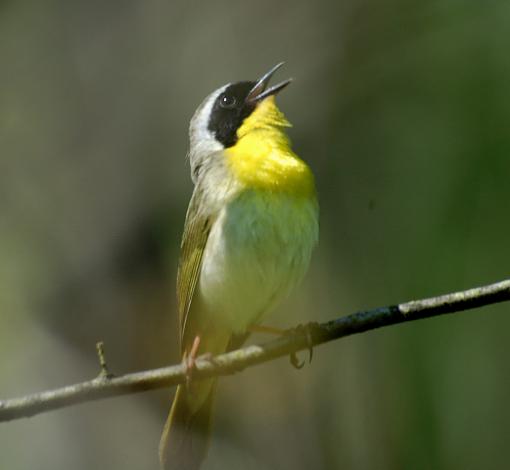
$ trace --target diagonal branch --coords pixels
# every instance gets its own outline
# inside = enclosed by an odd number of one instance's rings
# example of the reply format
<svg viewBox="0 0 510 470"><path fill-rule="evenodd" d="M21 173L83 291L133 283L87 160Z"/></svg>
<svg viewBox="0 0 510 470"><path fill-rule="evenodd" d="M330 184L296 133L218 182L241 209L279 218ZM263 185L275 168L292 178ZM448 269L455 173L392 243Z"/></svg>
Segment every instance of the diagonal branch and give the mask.
<svg viewBox="0 0 510 470"><path fill-rule="evenodd" d="M261 345L254 345L217 356L209 360L197 359L193 378L198 379L213 376L228 375L252 366L314 346L343 337L390 325L427 318L448 313L453 313L510 300L510 279L497 283L441 296L363 311L320 324L312 324L307 328L298 328L288 335ZM113 378L103 374L94 379L65 387L12 399L0 401L0 421L6 421L32 416L39 413L94 400L176 385L186 381L186 370L181 364L168 367L129 374Z"/></svg>

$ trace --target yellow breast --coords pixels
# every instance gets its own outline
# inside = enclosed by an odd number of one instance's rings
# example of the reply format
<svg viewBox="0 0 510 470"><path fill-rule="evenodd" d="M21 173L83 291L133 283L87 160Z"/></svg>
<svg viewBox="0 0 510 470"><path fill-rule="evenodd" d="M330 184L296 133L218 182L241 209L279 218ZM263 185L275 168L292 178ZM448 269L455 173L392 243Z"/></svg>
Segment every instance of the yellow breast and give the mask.
<svg viewBox="0 0 510 470"><path fill-rule="evenodd" d="M289 123L274 102L274 97L269 97L259 104L255 110L243 123L237 132L238 139L235 145L225 150L228 165L238 181L247 188L260 189L290 194L305 197L315 197L315 188L313 174L305 163L291 150L289 140L284 131L284 127L290 127Z"/></svg>

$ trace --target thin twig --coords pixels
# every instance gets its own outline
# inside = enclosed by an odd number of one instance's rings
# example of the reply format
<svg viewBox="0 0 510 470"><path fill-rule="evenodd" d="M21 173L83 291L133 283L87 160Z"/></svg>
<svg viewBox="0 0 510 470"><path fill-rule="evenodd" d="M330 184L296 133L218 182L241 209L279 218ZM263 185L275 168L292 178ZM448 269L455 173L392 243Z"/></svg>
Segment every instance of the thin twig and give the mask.
<svg viewBox="0 0 510 470"><path fill-rule="evenodd" d="M96 350L98 357L100 368L100 372L97 378L106 379L110 379L114 377L114 374L110 372L107 364L104 349L104 341L100 341L96 343Z"/></svg>
<svg viewBox="0 0 510 470"><path fill-rule="evenodd" d="M510 300L510 279L493 284L445 295L356 313L321 324L311 324L308 329L297 329L291 334L261 345L253 345L208 359L197 359L194 380L212 376L228 375L254 365L309 348L310 344L315 346L339 338L390 325L466 310ZM92 380L49 391L42 392L22 397L0 401L0 421L8 421L84 402L176 385L186 381L186 368L180 364L169 367L134 373L112 378L102 375Z"/></svg>

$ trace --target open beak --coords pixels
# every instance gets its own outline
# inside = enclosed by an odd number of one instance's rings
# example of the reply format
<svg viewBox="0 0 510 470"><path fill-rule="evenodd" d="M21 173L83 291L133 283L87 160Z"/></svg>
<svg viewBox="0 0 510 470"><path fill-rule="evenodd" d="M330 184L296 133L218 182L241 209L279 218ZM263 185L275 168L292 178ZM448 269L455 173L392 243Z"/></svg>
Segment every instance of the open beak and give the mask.
<svg viewBox="0 0 510 470"><path fill-rule="evenodd" d="M278 93L288 85L289 85L292 79L288 79L273 86L269 88L267 88L269 82L274 73L285 63L281 62L273 67L259 79L250 91L246 98L246 102L253 103L257 103L268 97L268 96L275 95Z"/></svg>

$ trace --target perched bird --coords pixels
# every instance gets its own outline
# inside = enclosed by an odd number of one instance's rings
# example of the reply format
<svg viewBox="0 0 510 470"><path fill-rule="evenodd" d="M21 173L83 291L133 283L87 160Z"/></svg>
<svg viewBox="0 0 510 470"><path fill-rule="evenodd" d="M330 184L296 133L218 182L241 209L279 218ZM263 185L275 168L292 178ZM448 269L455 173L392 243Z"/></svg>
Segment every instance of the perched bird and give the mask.
<svg viewBox="0 0 510 470"><path fill-rule="evenodd" d="M278 64L256 81L243 81L225 85L208 96L195 112L190 124L190 141L189 156L194 190L186 215L177 280L181 357L192 371L196 356L206 353L216 355L240 346L250 332L303 277L307 269L312 251L318 240L318 206L313 174L307 165L291 149L285 130L290 125L275 103L275 96L292 81L287 80L268 88L270 77L284 64ZM179 385L162 436L160 446L161 467L167 470L194 470L199 468L206 455L210 435L211 415L217 380L213 378Z"/></svg>

